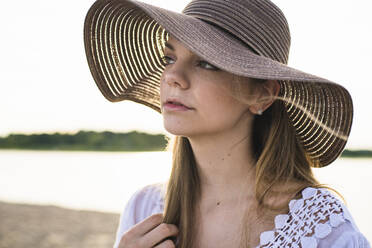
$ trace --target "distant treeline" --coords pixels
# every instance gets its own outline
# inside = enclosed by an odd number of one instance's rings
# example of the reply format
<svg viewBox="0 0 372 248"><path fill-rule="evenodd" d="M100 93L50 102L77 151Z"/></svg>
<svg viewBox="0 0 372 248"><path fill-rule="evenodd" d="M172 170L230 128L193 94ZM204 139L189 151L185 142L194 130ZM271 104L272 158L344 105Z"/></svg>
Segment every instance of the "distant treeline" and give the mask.
<svg viewBox="0 0 372 248"><path fill-rule="evenodd" d="M49 134L33 134L29 135L21 134L11 134L3 138L0 137L0 149L23 149L46 150L78 150L101 151L163 151L168 143L168 138L164 135L160 134L156 135L148 134L135 131L126 133L103 132L85 131L80 131L75 134L63 134L59 133ZM342 153L342 157L372 157L372 151L366 150L346 150Z"/></svg>
<svg viewBox="0 0 372 248"><path fill-rule="evenodd" d="M352 158L357 157L372 157L372 151L368 150L344 150L342 154L342 157L348 157Z"/></svg>
<svg viewBox="0 0 372 248"><path fill-rule="evenodd" d="M0 149L22 149L45 150L80 150L103 151L159 151L164 150L167 144L167 136L160 134L156 135L141 133L136 131L125 133L104 132L80 131L75 134L62 134L58 133L50 134L33 134L29 135L21 134L11 134L4 138L0 138Z"/></svg>

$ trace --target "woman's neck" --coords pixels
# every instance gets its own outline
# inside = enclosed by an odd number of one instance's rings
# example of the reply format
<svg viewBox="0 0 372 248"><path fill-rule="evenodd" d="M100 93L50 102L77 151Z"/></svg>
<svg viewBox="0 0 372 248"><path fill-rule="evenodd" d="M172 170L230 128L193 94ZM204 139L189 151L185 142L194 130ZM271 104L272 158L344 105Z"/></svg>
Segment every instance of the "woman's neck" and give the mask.
<svg viewBox="0 0 372 248"><path fill-rule="evenodd" d="M244 135L233 130L232 131L217 134L212 136L208 136L189 138L190 143L194 154L200 177L202 199L206 197L219 198L221 199L242 196L242 191L246 194L251 195L254 191L255 178L254 161L252 153L251 140L251 136L249 132Z"/></svg>

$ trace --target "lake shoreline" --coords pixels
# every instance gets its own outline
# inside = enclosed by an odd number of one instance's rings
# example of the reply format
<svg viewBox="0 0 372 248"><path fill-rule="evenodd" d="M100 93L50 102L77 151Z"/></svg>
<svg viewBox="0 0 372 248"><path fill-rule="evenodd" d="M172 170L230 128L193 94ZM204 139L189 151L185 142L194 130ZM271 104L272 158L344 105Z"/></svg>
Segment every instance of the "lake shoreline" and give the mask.
<svg viewBox="0 0 372 248"><path fill-rule="evenodd" d="M41 205L23 204L0 201L0 246L3 248L22 248L27 247L50 248L60 248L64 247L75 248L111 248L114 242L116 230L119 220L119 214L93 211L68 209L56 206L48 205Z"/></svg>

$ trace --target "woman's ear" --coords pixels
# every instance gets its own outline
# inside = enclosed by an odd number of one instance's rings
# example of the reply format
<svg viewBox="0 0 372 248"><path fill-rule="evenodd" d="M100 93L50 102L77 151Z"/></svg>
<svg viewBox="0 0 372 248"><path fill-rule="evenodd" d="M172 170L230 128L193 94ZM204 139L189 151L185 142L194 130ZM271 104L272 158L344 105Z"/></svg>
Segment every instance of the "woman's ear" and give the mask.
<svg viewBox="0 0 372 248"><path fill-rule="evenodd" d="M264 82L263 82L259 90L259 93L255 103L250 106L249 109L251 113L261 115L265 110L271 106L271 105L275 100L276 96L278 96L280 90L280 86L277 80L268 80Z"/></svg>

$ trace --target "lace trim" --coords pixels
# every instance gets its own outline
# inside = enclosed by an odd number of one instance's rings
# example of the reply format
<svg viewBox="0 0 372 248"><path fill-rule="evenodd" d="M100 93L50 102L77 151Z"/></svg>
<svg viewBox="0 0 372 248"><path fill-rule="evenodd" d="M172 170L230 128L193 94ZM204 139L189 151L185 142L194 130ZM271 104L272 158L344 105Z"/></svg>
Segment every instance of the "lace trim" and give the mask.
<svg viewBox="0 0 372 248"><path fill-rule="evenodd" d="M302 199L291 200L289 204L289 214L277 215L275 218L275 229L261 233L260 238L260 245L256 248L277 248L281 247L300 248L317 248L317 239L322 239L329 235L332 231L332 227L336 227L345 222L345 219L352 220L346 209L343 209L341 202L328 191L324 189L319 189L308 187L302 191Z"/></svg>

